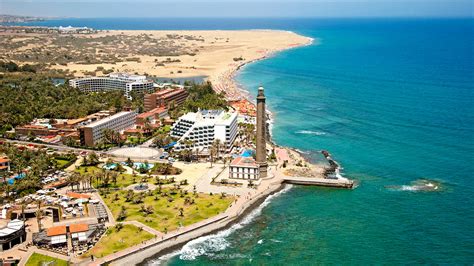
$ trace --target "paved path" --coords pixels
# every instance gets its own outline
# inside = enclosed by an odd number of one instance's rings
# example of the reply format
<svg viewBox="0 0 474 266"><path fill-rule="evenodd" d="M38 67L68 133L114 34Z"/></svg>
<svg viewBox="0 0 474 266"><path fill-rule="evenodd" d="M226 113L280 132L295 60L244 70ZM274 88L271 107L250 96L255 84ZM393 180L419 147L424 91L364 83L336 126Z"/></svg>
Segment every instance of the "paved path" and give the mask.
<svg viewBox="0 0 474 266"><path fill-rule="evenodd" d="M240 187L222 186L213 185L209 182L222 171L223 164L214 164L213 168L208 171L198 179L195 185L198 192L205 193L213 193L218 194L222 192L231 195L243 195L247 193L253 189L248 188L244 186ZM228 172L228 169L223 170Z"/></svg>
<svg viewBox="0 0 474 266"><path fill-rule="evenodd" d="M134 220L135 221L125 221L121 223L126 224L131 224L141 228L146 231L150 233L155 235L156 236L161 237L165 234L144 224Z"/></svg>

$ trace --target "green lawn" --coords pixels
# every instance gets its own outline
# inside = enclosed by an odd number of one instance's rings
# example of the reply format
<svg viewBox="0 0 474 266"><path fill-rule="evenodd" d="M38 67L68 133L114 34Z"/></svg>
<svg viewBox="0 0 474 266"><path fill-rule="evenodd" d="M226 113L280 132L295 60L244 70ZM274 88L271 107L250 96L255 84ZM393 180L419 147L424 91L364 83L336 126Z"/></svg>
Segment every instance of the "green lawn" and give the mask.
<svg viewBox="0 0 474 266"><path fill-rule="evenodd" d="M37 253L33 253L29 258L27 262L26 261L26 266L38 266L47 265L62 266L66 266L70 264L67 261L45 255L44 255ZM50 264L48 264L50 262L54 262Z"/></svg>
<svg viewBox="0 0 474 266"><path fill-rule="evenodd" d="M75 171L81 174L83 174L87 172L88 173L94 173L96 171L100 171L100 168L95 166L81 166L77 168L76 169Z"/></svg>
<svg viewBox="0 0 474 266"><path fill-rule="evenodd" d="M57 167L60 169L63 169L65 165L69 163L70 161L63 159L55 159Z"/></svg>
<svg viewBox="0 0 474 266"><path fill-rule="evenodd" d="M221 195L212 195L200 193L195 195L191 192L181 197L180 192L174 195L170 194L171 188L164 188L161 194L155 191L150 195L145 196L143 202L137 204L132 201L127 202L125 196L127 192L123 190L115 192L110 192L106 197L102 196L104 200L116 219L117 219L123 205L127 213L125 221L136 220L159 231L164 232L173 230L181 225L186 226L198 222L216 215L225 211L233 201L234 197L228 195L221 199ZM141 208L144 204L145 207L152 206L153 210L150 214L146 215ZM190 201L194 200L194 203L185 202L186 197ZM183 216L180 216L180 208L183 208ZM163 196L163 192L168 192L168 196ZM171 197L173 201L168 201ZM117 194L118 199L114 195ZM155 196L158 198L156 201Z"/></svg>
<svg viewBox="0 0 474 266"><path fill-rule="evenodd" d="M95 246L81 257L89 257L92 255L95 257L100 258L119 251L141 243L142 242L153 238L154 235L143 230L142 230L134 225L130 225L124 224L120 231L116 231L116 227L112 227L108 228L105 234Z"/></svg>

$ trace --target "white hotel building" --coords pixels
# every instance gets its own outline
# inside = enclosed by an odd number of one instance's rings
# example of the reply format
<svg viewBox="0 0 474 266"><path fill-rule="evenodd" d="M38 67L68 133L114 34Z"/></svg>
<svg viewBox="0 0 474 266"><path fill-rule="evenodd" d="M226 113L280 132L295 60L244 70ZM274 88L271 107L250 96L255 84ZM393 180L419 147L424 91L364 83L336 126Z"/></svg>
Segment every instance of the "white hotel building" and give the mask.
<svg viewBox="0 0 474 266"><path fill-rule="evenodd" d="M154 84L153 80L149 80L146 76L138 75L132 75L125 73L112 73L105 77L88 77L73 79L68 82L71 87L78 88L84 92L99 92L113 90L121 90L128 99L131 99L131 94L133 90L139 93L149 93L154 92Z"/></svg>
<svg viewBox="0 0 474 266"><path fill-rule="evenodd" d="M219 139L226 151L231 150L237 135L238 128L237 119L238 114L236 113L225 112L221 110L203 110L195 113L191 112L180 117L174 124L172 128L171 135L172 137L179 138L174 148L178 151L185 149L202 150L208 149L216 139ZM187 140L192 141L194 145L187 146L184 142Z"/></svg>
<svg viewBox="0 0 474 266"><path fill-rule="evenodd" d="M81 144L88 146L94 146L97 142L103 138L103 129L110 129L119 132L134 126L137 115L137 112L132 111L128 112L123 111L125 112L120 112L113 115L91 123L81 128L80 129L80 136Z"/></svg>

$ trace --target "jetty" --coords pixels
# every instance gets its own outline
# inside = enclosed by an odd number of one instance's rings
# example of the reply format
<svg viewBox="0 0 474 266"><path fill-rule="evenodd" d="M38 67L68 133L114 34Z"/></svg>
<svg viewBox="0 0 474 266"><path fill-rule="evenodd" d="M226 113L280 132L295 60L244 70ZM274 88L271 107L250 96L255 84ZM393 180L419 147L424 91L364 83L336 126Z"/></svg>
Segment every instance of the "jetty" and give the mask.
<svg viewBox="0 0 474 266"><path fill-rule="evenodd" d="M355 181L344 178L331 179L329 178L306 177L296 177L284 176L282 182L288 184L302 185L317 186L324 187L345 188L352 189L354 186L354 182Z"/></svg>

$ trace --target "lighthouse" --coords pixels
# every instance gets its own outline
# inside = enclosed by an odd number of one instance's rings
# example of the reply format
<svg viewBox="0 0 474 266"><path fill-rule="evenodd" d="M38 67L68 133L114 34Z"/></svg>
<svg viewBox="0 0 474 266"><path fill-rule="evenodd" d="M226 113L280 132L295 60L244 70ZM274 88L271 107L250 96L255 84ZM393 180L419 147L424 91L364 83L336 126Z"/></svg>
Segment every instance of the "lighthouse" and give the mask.
<svg viewBox="0 0 474 266"><path fill-rule="evenodd" d="M257 101L256 134L256 162L259 166L259 174L261 178L267 177L267 170L268 166L267 162L266 141L266 136L267 132L266 127L266 108L265 106L266 98L264 94L264 89L261 85L258 89Z"/></svg>

